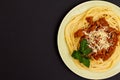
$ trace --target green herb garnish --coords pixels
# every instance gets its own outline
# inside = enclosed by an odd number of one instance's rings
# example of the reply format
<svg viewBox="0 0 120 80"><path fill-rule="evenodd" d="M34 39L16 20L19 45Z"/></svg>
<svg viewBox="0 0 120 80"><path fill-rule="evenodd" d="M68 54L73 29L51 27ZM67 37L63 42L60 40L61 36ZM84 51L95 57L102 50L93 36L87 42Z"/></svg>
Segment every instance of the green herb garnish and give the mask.
<svg viewBox="0 0 120 80"><path fill-rule="evenodd" d="M79 52L80 51L73 51L72 56L73 57L76 59L80 59L81 55Z"/></svg>
<svg viewBox="0 0 120 80"><path fill-rule="evenodd" d="M75 60L76 59L80 61L80 63L82 63L87 67L91 66L90 65L90 59L88 58L88 54L92 52L92 49L88 47L88 43L86 39L82 39L80 43L80 48L78 50L74 50L72 54L72 56Z"/></svg>
<svg viewBox="0 0 120 80"><path fill-rule="evenodd" d="M90 65L90 61L89 58L84 57L82 58L83 62L82 63L87 67L91 66Z"/></svg>

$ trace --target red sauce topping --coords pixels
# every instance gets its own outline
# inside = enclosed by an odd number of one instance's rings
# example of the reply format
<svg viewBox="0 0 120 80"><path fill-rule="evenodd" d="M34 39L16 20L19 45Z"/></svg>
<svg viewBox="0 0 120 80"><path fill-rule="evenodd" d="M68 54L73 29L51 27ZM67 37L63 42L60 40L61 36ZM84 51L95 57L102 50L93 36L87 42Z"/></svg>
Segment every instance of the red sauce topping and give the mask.
<svg viewBox="0 0 120 80"><path fill-rule="evenodd" d="M90 53L89 57L92 57L97 60L100 58L104 60L110 59L108 58L111 57L111 56L114 52L117 45L118 39L119 34L120 36L120 32L114 28L110 27L108 23L104 17L103 17L96 21L93 21L93 17L91 16L89 17L86 18L86 19L89 24L89 27L84 29L80 29L74 33L74 37L77 38L78 37L82 38L86 38L88 41L90 37L83 32L85 32L89 34L89 33L93 31L97 31L101 29L106 29L104 30L107 35L108 35L107 40L107 41L110 45L107 49L103 48L99 50L96 51L98 52L94 52ZM97 36L93 39L95 40L95 44L92 44L93 47L96 43L97 44L99 45L98 42L100 41L100 37L98 36Z"/></svg>

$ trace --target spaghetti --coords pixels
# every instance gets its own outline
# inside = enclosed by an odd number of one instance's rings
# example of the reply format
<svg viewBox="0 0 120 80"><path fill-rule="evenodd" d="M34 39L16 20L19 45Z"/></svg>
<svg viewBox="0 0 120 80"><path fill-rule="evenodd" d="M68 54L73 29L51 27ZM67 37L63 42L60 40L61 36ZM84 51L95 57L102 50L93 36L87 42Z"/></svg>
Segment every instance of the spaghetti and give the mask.
<svg viewBox="0 0 120 80"><path fill-rule="evenodd" d="M88 56L91 58L90 61L90 67L88 68L86 67L77 60L74 59L75 64L82 69L86 69L91 71L102 72L100 71L105 71L111 68L120 60L120 56L119 52L120 48L120 41L119 37L120 27L120 19L112 10L112 8L110 8L103 6L105 7L95 7L91 8L85 12L81 14L74 16L71 20L67 25L65 29L65 39L69 49L71 55L73 51L78 49L79 45L80 47L79 43L82 38L86 38L89 43L90 43L89 47L93 49L93 52ZM113 39L108 38L113 35L113 37L110 37ZM95 40L97 42L94 42ZM92 44L93 41L94 43ZM94 34L94 38L93 36ZM111 47L112 45L112 49ZM108 55L107 53L108 51ZM98 38L95 38L96 37Z"/></svg>

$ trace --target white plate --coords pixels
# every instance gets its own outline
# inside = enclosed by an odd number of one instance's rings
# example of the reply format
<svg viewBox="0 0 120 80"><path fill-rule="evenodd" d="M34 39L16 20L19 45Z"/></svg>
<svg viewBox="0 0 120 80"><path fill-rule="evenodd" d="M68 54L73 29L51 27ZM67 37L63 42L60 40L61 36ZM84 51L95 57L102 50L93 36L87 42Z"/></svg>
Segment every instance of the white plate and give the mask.
<svg viewBox="0 0 120 80"><path fill-rule="evenodd" d="M79 5L75 7L69 12L68 13L64 18L61 24L58 32L58 36L57 40L59 52L61 57L63 61L69 69L75 73L76 74L82 77L90 79L103 79L111 77L119 73L120 71L120 63L116 66L110 70L105 72L99 73L92 72L85 70L83 70L77 67L74 63L70 54L69 53L64 37L64 30L66 26L67 22L68 23L72 16L79 14L87 10L92 7L97 6L104 6L109 5L107 6L112 6L114 10L114 12L118 13L119 14L116 14L120 16L120 8L117 6L111 3L104 1L87 1L89 2L85 2L81 4L79 4Z"/></svg>

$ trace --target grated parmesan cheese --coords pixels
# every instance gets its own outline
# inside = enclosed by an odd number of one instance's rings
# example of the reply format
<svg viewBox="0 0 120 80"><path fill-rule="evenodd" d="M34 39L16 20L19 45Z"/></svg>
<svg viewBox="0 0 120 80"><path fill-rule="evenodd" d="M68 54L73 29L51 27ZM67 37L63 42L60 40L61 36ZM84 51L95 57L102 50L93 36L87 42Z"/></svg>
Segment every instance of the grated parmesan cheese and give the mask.
<svg viewBox="0 0 120 80"><path fill-rule="evenodd" d="M87 34L89 38L88 40L87 38L88 44L89 42L89 47L93 49L93 52L97 52L97 50L100 50L104 48L104 49L108 49L106 48L110 47L110 42L109 44L107 40L108 36L108 35L105 31L105 29L100 29L97 31L92 31L89 33L84 32L86 36Z"/></svg>

